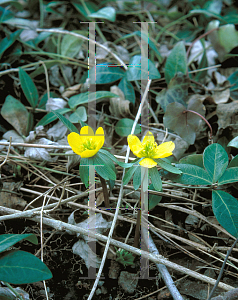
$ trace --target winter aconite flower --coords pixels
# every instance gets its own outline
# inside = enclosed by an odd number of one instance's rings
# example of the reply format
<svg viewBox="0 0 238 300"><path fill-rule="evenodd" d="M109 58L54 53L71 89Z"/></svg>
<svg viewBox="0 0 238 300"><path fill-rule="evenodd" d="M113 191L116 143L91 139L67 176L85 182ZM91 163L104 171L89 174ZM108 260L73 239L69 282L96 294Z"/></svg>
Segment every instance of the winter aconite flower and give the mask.
<svg viewBox="0 0 238 300"><path fill-rule="evenodd" d="M88 126L83 126L80 131L80 135L74 132L70 133L67 138L68 142L72 149L75 153L81 156L81 158L88 158L93 156L100 150L104 143L104 131L102 127L99 127L96 131L95 136L92 128Z"/></svg>
<svg viewBox="0 0 238 300"><path fill-rule="evenodd" d="M147 168L151 168L155 167L158 163L153 159L164 158L172 155L172 151L174 150L175 146L176 145L172 142L166 142L159 145L154 141L154 136L149 130L142 141L142 143L137 136L133 135L129 135L127 139L128 139L128 144L133 154L139 158L145 158L139 162L140 165Z"/></svg>

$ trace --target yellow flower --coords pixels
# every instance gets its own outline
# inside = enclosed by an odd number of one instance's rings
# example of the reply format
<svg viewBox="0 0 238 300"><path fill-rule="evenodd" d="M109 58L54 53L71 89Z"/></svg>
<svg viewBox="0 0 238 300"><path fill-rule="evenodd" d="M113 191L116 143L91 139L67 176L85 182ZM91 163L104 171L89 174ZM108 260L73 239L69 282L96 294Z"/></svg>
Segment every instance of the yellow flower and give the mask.
<svg viewBox="0 0 238 300"><path fill-rule="evenodd" d="M128 144L133 154L139 158L144 158L139 164L144 167L148 168L152 168L158 164L152 159L164 158L170 156L176 145L172 142L166 142L159 145L154 141L154 136L149 130L144 138L142 144L141 142L137 136L133 135L129 135L127 139L128 140Z"/></svg>
<svg viewBox="0 0 238 300"><path fill-rule="evenodd" d="M83 158L88 158L94 156L104 144L104 131L102 127L99 127L96 131L95 136L92 128L88 126L83 126L80 131L80 135L74 132L72 132L68 135L67 139L69 144L74 152L79 155Z"/></svg>

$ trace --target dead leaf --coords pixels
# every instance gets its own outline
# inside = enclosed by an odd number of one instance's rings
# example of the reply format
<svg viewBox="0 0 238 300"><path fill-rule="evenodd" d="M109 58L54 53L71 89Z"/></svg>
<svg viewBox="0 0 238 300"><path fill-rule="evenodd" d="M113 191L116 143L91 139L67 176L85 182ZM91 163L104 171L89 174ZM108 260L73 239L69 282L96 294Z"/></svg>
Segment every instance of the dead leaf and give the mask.
<svg viewBox="0 0 238 300"><path fill-rule="evenodd" d="M121 90L121 89L114 85L110 89L111 92L118 95L118 97L114 97L110 98L110 104L109 109L112 115L118 117L124 117L131 116L130 107L130 101L126 100L125 99L124 94Z"/></svg>
<svg viewBox="0 0 238 300"><path fill-rule="evenodd" d="M77 84L68 88L63 92L62 97L68 98L72 96L80 93L81 88L83 84L81 83L79 84Z"/></svg>
<svg viewBox="0 0 238 300"><path fill-rule="evenodd" d="M1 191L0 194L0 206L17 209L18 208L22 209L26 206L27 202L25 200L13 193L10 191L17 192L18 188L19 188L19 184L17 184L14 182L3 182L3 188L1 188L5 191ZM8 191L10 192L7 192Z"/></svg>
<svg viewBox="0 0 238 300"><path fill-rule="evenodd" d="M61 121L58 121L57 123L50 128L47 132L47 134L49 138L54 140L56 142L61 139L64 138L68 129L67 128ZM67 115L64 116L67 117Z"/></svg>
<svg viewBox="0 0 238 300"><path fill-rule="evenodd" d="M222 104L218 104L217 107L216 111L218 119L218 130L224 129L228 127L232 128L232 134L234 137L237 136L238 130L238 102L232 102L230 103Z"/></svg>
<svg viewBox="0 0 238 300"><path fill-rule="evenodd" d="M61 109L67 106L67 102L61 98L50 98L47 100L46 107L46 111L49 112L53 110Z"/></svg>

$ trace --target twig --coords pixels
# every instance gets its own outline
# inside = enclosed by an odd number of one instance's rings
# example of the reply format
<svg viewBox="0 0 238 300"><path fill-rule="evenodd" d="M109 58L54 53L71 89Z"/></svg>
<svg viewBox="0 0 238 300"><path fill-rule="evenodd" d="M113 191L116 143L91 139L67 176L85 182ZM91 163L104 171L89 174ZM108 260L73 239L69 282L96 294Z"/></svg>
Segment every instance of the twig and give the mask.
<svg viewBox="0 0 238 300"><path fill-rule="evenodd" d="M133 253L139 256L142 256L146 258L155 263L159 263L185 274L197 279L208 283L214 285L216 282L216 280L186 268L175 263L171 262L163 257L162 255L158 255L147 252L136 248L118 241L111 238L110 241L111 244L117 247ZM56 229L56 230L61 231L67 230L71 231L95 238L104 242L108 242L108 237L98 233L93 232L83 228L60 221L43 217L43 223L46 225ZM15 214L20 212L17 210L0 206L0 213ZM235 288L219 281L218 287L219 287L227 291L233 290ZM38 223L40 222L40 217L36 216L32 218L29 218Z"/></svg>
<svg viewBox="0 0 238 300"><path fill-rule="evenodd" d="M217 288L223 274L226 263L233 249L236 245L238 241L238 238L237 238L231 247L227 252L227 254L225 258L222 266L218 277L216 282L210 294L208 299L206 300L211 300L212 297L216 289Z"/></svg>
<svg viewBox="0 0 238 300"><path fill-rule="evenodd" d="M8 151L6 156L4 160L0 165L0 170L2 166L6 163L9 156L10 150L12 143L12 138L10 135L10 139L8 147Z"/></svg>

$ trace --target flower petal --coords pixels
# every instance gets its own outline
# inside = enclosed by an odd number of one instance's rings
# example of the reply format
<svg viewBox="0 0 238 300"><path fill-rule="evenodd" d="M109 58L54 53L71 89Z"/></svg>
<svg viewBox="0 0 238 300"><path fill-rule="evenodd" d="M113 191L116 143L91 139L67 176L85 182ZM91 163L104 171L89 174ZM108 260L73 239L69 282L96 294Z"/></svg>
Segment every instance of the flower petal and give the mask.
<svg viewBox="0 0 238 300"><path fill-rule="evenodd" d="M142 156L138 156L138 153L143 150L143 148L142 144L137 136L133 135L129 135L127 138L128 144L131 150L135 156L140 157Z"/></svg>
<svg viewBox="0 0 238 300"><path fill-rule="evenodd" d="M156 147L155 154L154 153L153 158L164 158L172 155L173 154L172 151L174 150L175 146L175 144L174 143L170 141L171 142L167 142L163 143Z"/></svg>
<svg viewBox="0 0 238 300"><path fill-rule="evenodd" d="M154 143L154 138L153 134L149 131L148 131L145 136L143 140L142 144L146 144L147 142Z"/></svg>
<svg viewBox="0 0 238 300"><path fill-rule="evenodd" d="M80 154L81 158L88 158L93 156L97 153L99 149L90 150L86 149L88 150L85 150Z"/></svg>
<svg viewBox="0 0 238 300"><path fill-rule="evenodd" d="M97 150L98 148L97 152L103 145L105 140L104 134L104 131L102 127L99 127L96 131L94 139L97 144Z"/></svg>
<svg viewBox="0 0 238 300"><path fill-rule="evenodd" d="M94 132L92 128L89 126L86 126L82 127L80 131L80 135L86 136L89 137L94 136Z"/></svg>
<svg viewBox="0 0 238 300"><path fill-rule="evenodd" d="M70 146L75 153L79 155L81 155L82 151L82 139L80 135L74 132L71 132L67 137L68 142Z"/></svg>
<svg viewBox="0 0 238 300"><path fill-rule="evenodd" d="M139 162L140 165L147 168L151 168L157 165L157 164L153 159L149 158L146 158Z"/></svg>

